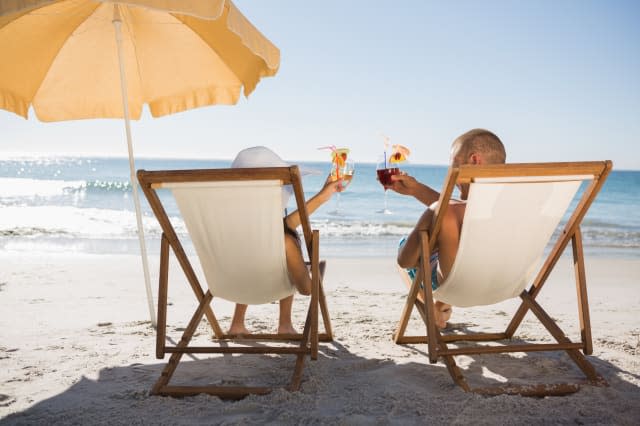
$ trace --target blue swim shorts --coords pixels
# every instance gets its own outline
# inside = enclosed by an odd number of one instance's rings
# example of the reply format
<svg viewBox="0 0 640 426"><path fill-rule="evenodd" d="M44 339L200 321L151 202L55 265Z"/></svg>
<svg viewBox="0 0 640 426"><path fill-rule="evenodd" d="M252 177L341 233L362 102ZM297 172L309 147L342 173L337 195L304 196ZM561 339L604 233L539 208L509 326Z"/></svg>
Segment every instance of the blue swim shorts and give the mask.
<svg viewBox="0 0 640 426"><path fill-rule="evenodd" d="M431 282L432 290L435 291L438 287L437 271L438 267L438 251L432 253L429 260L431 268ZM417 268L406 268L406 271L413 282L417 274ZM399 243L398 250L406 243L407 237L403 237ZM420 286L422 289L422 282Z"/></svg>

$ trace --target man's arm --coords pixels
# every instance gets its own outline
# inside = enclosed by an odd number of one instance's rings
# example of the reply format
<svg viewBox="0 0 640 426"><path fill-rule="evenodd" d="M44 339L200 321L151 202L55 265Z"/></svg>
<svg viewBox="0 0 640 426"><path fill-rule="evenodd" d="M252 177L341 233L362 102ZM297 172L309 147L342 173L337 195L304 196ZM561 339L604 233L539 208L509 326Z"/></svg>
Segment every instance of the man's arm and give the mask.
<svg viewBox="0 0 640 426"><path fill-rule="evenodd" d="M434 211L431 209L427 209L422 215L411 232L408 236L403 246L398 250L397 261L398 265L404 268L413 268L419 266L420 250L420 239L419 232L423 230L430 230Z"/></svg>
<svg viewBox="0 0 640 426"><path fill-rule="evenodd" d="M400 194L412 196L427 206L429 206L438 200L441 194L428 186L419 182L414 177L404 174L402 175L391 175L391 185L385 187L385 189L391 189Z"/></svg>

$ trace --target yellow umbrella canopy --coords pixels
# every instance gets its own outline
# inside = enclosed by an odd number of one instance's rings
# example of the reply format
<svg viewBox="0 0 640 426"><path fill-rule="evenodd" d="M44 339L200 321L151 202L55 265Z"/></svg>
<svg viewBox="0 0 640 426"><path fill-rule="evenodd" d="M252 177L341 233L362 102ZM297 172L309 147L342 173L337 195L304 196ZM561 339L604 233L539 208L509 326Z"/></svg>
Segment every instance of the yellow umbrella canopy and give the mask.
<svg viewBox="0 0 640 426"><path fill-rule="evenodd" d="M139 199L138 195L129 119L139 119L143 105L148 104L151 114L156 117L212 104L236 104L243 87L245 96L249 95L262 77L273 76L279 68L280 51L246 19L230 0L127 0L123 2L112 0L0 0L0 107L27 118L31 106L41 121L57 121L96 118L124 118L127 140L131 178L146 289L151 320L155 325L155 318Z"/></svg>
<svg viewBox="0 0 640 426"><path fill-rule="evenodd" d="M279 50L248 21L230 0L129 0L125 2L88 0L0 0L0 107L26 118L31 105L40 121L53 121L92 118L111 118L124 117L121 93L118 54L113 23L115 13L120 15L122 23L122 51L130 118L139 119L143 104L148 104L151 114L156 117L212 104L236 104L243 87L245 96L249 95L262 77L275 75L279 66Z"/></svg>

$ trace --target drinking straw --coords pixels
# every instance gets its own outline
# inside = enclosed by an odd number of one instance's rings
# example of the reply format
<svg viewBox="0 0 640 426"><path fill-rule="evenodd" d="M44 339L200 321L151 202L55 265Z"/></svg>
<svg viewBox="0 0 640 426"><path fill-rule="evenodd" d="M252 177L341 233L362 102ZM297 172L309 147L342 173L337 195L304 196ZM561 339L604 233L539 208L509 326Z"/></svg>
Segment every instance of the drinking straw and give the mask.
<svg viewBox="0 0 640 426"><path fill-rule="evenodd" d="M388 148L389 144L389 137L384 134L382 134L382 135L384 142L384 166L385 170L387 168L386 155L386 149Z"/></svg>
<svg viewBox="0 0 640 426"><path fill-rule="evenodd" d="M319 150L324 149L330 149L333 153L335 153L337 148L336 147L335 145L331 145L329 146L320 147L318 148ZM340 179L340 175L338 161L335 161L336 173L336 178L339 179ZM334 158L335 158L335 154L334 154Z"/></svg>

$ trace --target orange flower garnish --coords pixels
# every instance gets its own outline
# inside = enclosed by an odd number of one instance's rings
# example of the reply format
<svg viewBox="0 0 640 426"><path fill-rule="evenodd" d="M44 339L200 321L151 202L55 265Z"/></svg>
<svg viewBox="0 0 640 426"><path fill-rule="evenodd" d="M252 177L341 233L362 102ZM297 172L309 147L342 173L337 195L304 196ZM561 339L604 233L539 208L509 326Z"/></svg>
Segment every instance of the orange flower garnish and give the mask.
<svg viewBox="0 0 640 426"><path fill-rule="evenodd" d="M397 163L404 162L410 154L410 150L406 147L402 145L397 145L397 144L392 146L392 152L388 162L393 163Z"/></svg>
<svg viewBox="0 0 640 426"><path fill-rule="evenodd" d="M332 151L332 162L336 164L337 166L342 167L344 166L348 156L349 150L348 148L340 148Z"/></svg>

